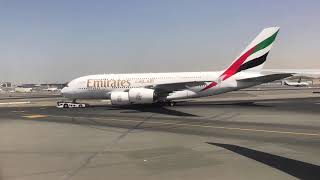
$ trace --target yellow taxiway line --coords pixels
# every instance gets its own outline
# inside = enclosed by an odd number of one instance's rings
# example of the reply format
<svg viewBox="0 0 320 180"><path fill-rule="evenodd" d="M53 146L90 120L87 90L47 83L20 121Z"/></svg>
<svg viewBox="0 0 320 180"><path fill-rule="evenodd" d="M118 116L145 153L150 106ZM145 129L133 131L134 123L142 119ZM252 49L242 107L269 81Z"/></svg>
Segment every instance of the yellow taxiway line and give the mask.
<svg viewBox="0 0 320 180"><path fill-rule="evenodd" d="M35 114L31 115L26 115L21 117L33 119L38 118L44 118L48 117L48 115Z"/></svg>

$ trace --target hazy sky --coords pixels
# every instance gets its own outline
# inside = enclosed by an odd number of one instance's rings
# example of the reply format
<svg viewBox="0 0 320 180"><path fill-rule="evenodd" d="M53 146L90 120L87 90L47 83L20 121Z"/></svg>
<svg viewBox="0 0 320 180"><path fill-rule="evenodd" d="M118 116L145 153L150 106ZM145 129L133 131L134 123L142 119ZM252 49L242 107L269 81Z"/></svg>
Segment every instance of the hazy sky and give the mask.
<svg viewBox="0 0 320 180"><path fill-rule="evenodd" d="M320 1L296 0L257 0L247 1L225 0L221 1L205 0L122 0L107 1L82 0L0 0L0 58L1 62L0 81L26 82L64 82L79 76L100 73L149 72L190 71L201 71L220 70L228 66L245 47L264 27L273 26L281 26L280 32L274 47L270 52L266 68L320 68L319 54L320 50Z"/></svg>

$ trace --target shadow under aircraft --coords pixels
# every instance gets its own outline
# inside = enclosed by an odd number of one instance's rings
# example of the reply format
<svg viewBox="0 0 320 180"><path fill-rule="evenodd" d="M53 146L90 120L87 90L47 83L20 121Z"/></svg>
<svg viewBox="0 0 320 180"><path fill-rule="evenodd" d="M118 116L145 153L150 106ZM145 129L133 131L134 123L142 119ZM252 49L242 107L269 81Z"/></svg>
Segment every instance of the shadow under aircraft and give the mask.
<svg viewBox="0 0 320 180"><path fill-rule="evenodd" d="M268 104L263 104L264 101L255 101L249 100L251 101L220 101L202 102L187 101L179 102L178 100L177 105L178 106L194 106L201 107L203 106L208 107L213 106L211 107L220 106L230 106L255 107L273 107L272 105Z"/></svg>
<svg viewBox="0 0 320 180"><path fill-rule="evenodd" d="M119 113L133 113L146 112L174 116L195 117L200 117L200 116L189 113L184 112L166 108L167 106L160 104L146 104L140 105L136 104L138 105L132 105L112 106L112 107L104 105L94 105L89 107L108 107L108 110L123 110L123 111ZM210 106L214 107L219 106L232 106L263 107L272 107L267 105L257 104L254 102L240 102L220 103L199 103L193 104L192 101L188 102L189 101L178 101L176 105L176 107L182 106L189 107L195 106L200 107L206 106L206 107Z"/></svg>
<svg viewBox="0 0 320 180"><path fill-rule="evenodd" d="M288 158L264 152L251 149L244 147L239 146L230 144L226 144L207 142L208 144L217 146L228 150L238 154L254 160L286 173L299 179L307 179L314 180L319 179L320 175L320 166Z"/></svg>
<svg viewBox="0 0 320 180"><path fill-rule="evenodd" d="M117 106L109 107L108 110L124 110L119 113L134 113L145 112L161 114L173 116L193 117L199 117L199 116L189 113L179 111L171 109L169 109L162 105L154 104L149 104L147 105L135 105L121 106ZM106 107L104 106L90 106L93 107Z"/></svg>

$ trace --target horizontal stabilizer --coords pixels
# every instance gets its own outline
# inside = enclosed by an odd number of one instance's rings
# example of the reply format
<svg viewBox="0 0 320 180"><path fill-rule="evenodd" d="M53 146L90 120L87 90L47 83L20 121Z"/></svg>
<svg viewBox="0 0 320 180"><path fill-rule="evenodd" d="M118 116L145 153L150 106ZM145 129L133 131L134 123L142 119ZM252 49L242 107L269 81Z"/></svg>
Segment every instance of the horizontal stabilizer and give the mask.
<svg viewBox="0 0 320 180"><path fill-rule="evenodd" d="M242 80L237 80L239 86L242 87L252 86L252 84L256 85L271 82L277 80L283 79L294 75L291 73L282 73L280 74L273 74L261 76L251 78L241 79Z"/></svg>

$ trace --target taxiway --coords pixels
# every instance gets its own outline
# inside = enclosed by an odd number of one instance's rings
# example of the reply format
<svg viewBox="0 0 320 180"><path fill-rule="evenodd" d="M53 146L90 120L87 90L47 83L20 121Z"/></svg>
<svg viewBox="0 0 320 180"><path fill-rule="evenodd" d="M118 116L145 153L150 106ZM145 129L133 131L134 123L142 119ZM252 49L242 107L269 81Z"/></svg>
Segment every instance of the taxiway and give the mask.
<svg viewBox="0 0 320 180"><path fill-rule="evenodd" d="M82 109L58 109L54 107L55 103L59 98L41 98L4 100L0 103L13 102L30 102L22 103L0 104L0 179L7 179L139 179L296 179L319 179L320 173L320 96L307 91L296 91L273 91L261 92L241 91L216 97L178 103L176 107L148 106L113 107L106 102L92 102L93 107Z"/></svg>

